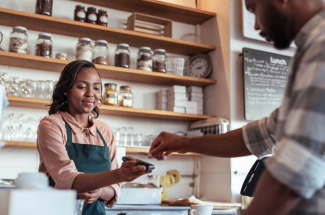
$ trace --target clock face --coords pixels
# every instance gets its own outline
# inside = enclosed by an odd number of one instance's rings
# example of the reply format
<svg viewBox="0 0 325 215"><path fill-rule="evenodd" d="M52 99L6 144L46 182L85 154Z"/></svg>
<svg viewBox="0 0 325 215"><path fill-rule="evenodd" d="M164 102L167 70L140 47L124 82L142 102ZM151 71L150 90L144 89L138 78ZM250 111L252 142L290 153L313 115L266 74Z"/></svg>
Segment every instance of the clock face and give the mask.
<svg viewBox="0 0 325 215"><path fill-rule="evenodd" d="M195 56L193 57L190 63L189 70L189 76L194 77L203 78L207 77L210 73L212 69L211 61L209 57L207 55L203 55L199 54L201 55Z"/></svg>

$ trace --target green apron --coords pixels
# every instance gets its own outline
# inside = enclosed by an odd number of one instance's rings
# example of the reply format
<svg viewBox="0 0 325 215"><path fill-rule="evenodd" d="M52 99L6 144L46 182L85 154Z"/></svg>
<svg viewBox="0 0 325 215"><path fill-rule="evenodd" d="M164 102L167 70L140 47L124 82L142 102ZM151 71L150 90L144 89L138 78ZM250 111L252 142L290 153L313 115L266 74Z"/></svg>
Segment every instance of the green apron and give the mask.
<svg viewBox="0 0 325 215"><path fill-rule="evenodd" d="M66 149L68 153L69 158L74 161L76 167L79 172L88 173L98 173L111 170L111 162L109 150L105 141L98 129L96 128L97 132L104 144L104 146L93 145L73 143L72 140L72 133L71 128L66 121L65 123L67 131L67 138ZM83 215L106 215L104 204L102 200L99 199L91 204L84 204ZM55 182L50 176L49 180L50 182L50 186L55 187Z"/></svg>

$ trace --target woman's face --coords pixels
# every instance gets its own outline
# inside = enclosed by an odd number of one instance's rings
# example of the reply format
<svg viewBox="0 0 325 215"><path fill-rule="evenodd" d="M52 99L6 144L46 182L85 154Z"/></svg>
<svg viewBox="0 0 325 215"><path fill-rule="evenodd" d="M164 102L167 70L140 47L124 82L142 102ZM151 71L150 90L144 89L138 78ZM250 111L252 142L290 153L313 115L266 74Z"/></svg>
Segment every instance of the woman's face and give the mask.
<svg viewBox="0 0 325 215"><path fill-rule="evenodd" d="M101 98L102 92L101 87L101 81L98 72L93 68L82 68L79 72L73 85L71 89L67 93L67 98L70 114L74 115L75 114L90 114L95 107L98 103Z"/></svg>

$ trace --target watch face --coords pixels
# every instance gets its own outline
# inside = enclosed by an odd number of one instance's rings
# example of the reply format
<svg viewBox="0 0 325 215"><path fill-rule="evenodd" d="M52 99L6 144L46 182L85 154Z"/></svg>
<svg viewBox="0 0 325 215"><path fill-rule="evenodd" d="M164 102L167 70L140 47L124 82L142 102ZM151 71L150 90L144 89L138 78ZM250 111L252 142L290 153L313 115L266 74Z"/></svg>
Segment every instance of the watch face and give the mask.
<svg viewBox="0 0 325 215"><path fill-rule="evenodd" d="M192 58L194 59L190 62L189 71L189 76L194 77L203 78L207 77L210 73L211 69L211 65L208 57L198 57L196 58Z"/></svg>

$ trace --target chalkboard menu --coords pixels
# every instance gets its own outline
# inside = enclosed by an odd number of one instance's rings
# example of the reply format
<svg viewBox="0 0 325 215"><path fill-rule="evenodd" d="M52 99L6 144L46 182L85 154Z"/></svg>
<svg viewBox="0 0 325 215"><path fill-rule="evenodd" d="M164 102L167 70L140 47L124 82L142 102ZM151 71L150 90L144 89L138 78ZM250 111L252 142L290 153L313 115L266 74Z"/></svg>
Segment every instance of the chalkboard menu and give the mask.
<svg viewBox="0 0 325 215"><path fill-rule="evenodd" d="M272 111L279 107L281 104L287 82L287 78L291 57L270 53L256 50L245 48L243 50L243 67L245 114L245 118L248 120L256 120L270 115Z"/></svg>

